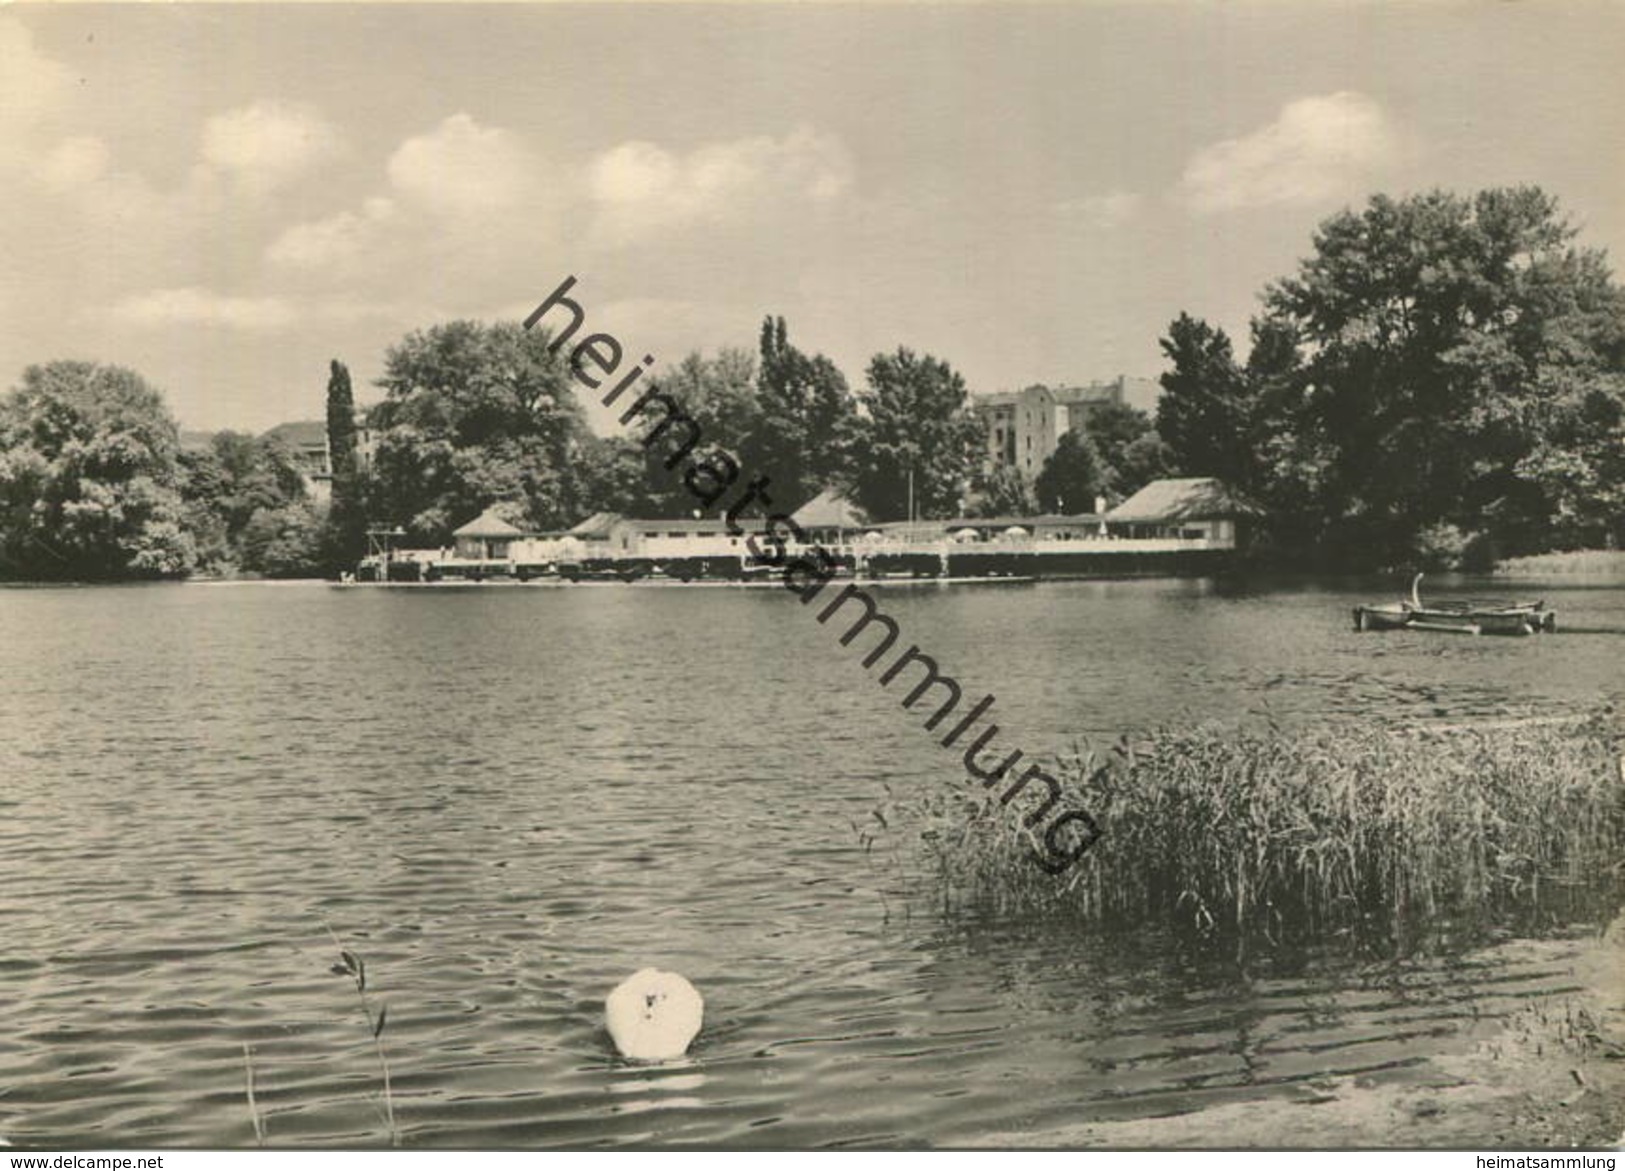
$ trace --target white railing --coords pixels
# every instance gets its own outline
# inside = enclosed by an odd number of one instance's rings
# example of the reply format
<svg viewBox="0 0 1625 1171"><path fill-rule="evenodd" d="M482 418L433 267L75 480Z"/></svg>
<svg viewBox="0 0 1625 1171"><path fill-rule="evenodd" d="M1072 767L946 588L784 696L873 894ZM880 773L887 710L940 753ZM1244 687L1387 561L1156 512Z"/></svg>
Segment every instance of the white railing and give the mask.
<svg viewBox="0 0 1625 1171"><path fill-rule="evenodd" d="M917 540L889 536L883 538L823 544L826 553L841 557L915 555L939 557L945 554L1123 554L1168 553L1234 549L1233 540L1214 538L1142 538L1096 537L1073 539L1002 538L960 542L949 539ZM510 546L509 558L492 561L459 558L445 549L395 549L390 560L452 567L478 564L569 562L584 558L635 559L750 556L742 539L707 537L645 541L630 551L589 547L575 539L516 541ZM788 542L787 551L792 558L816 546Z"/></svg>
<svg viewBox="0 0 1625 1171"><path fill-rule="evenodd" d="M1175 552L1233 549L1234 541L1211 538L1137 538L1097 537L1074 539L1005 538L960 542L947 539L925 541L889 538L884 539L851 541L837 545L827 544L823 546L831 554L913 554L930 555L976 553L1029 553L1036 554L1089 553L1112 554Z"/></svg>

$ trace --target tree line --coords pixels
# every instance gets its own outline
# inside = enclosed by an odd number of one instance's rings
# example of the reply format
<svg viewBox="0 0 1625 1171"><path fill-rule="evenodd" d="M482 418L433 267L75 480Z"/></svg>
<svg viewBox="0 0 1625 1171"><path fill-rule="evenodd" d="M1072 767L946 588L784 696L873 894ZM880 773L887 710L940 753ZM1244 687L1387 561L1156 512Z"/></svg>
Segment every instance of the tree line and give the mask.
<svg viewBox="0 0 1625 1171"><path fill-rule="evenodd" d="M1322 223L1296 272L1265 287L1243 361L1224 330L1182 313L1160 342L1168 361L1156 422L1176 465L1190 474L1215 475L1256 498L1267 513L1264 535L1279 556L1317 567L1430 566L1484 568L1500 558L1563 549L1617 546L1625 534L1625 297L1601 250L1576 247L1577 232L1551 196L1534 186L1485 190L1468 197L1437 191L1398 200L1381 194Z"/></svg>
<svg viewBox="0 0 1625 1171"><path fill-rule="evenodd" d="M203 446L184 447L160 394L133 371L73 361L31 367L0 409L0 577L89 580L179 576L194 572L282 577L337 573L363 555L369 524L403 528L401 543L443 547L456 527L490 506L527 531L563 530L595 511L671 517L692 515L696 500L664 468L661 445L648 441L659 420L642 414L626 435L594 435L572 389L564 355L550 352L551 335L509 323L454 321L411 332L388 350L379 384L384 396L364 417L375 438L368 461L361 458L352 383L343 362L330 364L326 425L332 472L330 500L319 504L309 496L295 453L276 437L219 432ZM1099 450L1091 438L1063 448L1035 484L981 474L985 437L963 378L945 361L904 348L874 357L857 391L832 361L791 345L783 318L767 318L756 350L690 354L653 380L701 425L709 448L772 473L775 502L804 502L829 486L840 490L874 518L901 518L911 503L921 518L1026 513L1130 486L1110 454L1152 433L1149 417L1125 407L1102 415Z"/></svg>
<svg viewBox="0 0 1625 1171"><path fill-rule="evenodd" d="M1096 408L1083 432L1067 431L1037 477L983 465L987 441L962 376L942 359L903 348L873 357L856 389L830 359L795 347L782 317L764 319L755 349L689 355L653 380L698 422L709 445L741 465L770 471L780 509L836 486L875 519L937 518L1090 511L1097 496L1117 501L1161 475L1214 475L1262 505L1261 545L1294 562L1343 568L1484 561L1499 556L1619 542L1625 512L1625 300L1600 251L1579 248L1554 199L1534 187L1373 199L1322 223L1296 272L1266 287L1244 360L1224 330L1181 312L1160 342L1168 363L1155 419L1120 403ZM696 500L666 472L646 415L624 436L594 435L546 330L458 320L411 332L386 351L379 400L364 417L375 442L363 462L351 376L338 360L329 367L326 423L332 467L331 502L310 500L294 454L274 438L223 432L186 451L160 394L131 370L74 361L31 367L0 405L0 578L97 580L219 572L286 576L337 572L361 556L369 523L403 527L407 543L445 546L454 527L491 506L528 531L560 530L599 510L646 516L691 516Z"/></svg>

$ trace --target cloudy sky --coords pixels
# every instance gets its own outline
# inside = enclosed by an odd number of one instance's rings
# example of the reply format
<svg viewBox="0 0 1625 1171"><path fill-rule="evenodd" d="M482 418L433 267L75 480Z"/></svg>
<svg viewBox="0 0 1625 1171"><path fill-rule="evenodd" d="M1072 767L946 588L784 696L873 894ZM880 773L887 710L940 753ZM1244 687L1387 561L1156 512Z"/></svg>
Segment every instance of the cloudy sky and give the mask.
<svg viewBox="0 0 1625 1171"><path fill-rule="evenodd" d="M1589 242L1625 257L1624 5L1616 3L1304 3L680 6L14 6L0 10L0 387L33 362L76 356L132 366L163 388L183 426L256 428L321 414L328 359L342 357L363 383L377 376L384 348L408 330L454 317L521 318L570 273L592 324L664 362L694 348L752 344L763 313L784 314L794 343L832 355L856 384L872 353L904 344L950 359L978 391L1160 371L1157 336L1184 309L1243 334L1260 288L1306 253L1314 224L1371 193L1537 182L1559 196Z"/></svg>

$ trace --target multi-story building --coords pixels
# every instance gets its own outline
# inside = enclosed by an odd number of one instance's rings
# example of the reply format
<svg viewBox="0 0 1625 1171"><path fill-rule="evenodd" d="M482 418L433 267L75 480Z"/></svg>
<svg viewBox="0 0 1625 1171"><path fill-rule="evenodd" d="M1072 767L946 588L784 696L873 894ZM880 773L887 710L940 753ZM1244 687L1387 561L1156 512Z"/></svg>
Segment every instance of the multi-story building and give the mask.
<svg viewBox="0 0 1625 1171"><path fill-rule="evenodd" d="M983 422L986 439L984 466L989 470L1000 467L1013 467L1030 477L1037 475L1066 431L1086 432L1090 417L1107 403L1126 404L1148 412L1154 410L1159 387L1155 380L1122 376L1112 381L1056 389L1037 384L1020 391L978 396L971 405Z"/></svg>
<svg viewBox="0 0 1625 1171"><path fill-rule="evenodd" d="M280 424L264 434L265 438L280 441L288 448L312 498L320 503L331 499L332 463L325 421L310 420ZM366 426L358 426L356 435L358 468L365 471L370 466L376 437Z"/></svg>
<svg viewBox="0 0 1625 1171"><path fill-rule="evenodd" d="M983 422L987 444L984 464L990 468L1013 467L1031 477L1036 475L1055 448L1058 438L1057 426L1064 428L1066 424L1065 413L1058 408L1054 393L1042 385L1034 385L1023 390L982 396L972 404Z"/></svg>

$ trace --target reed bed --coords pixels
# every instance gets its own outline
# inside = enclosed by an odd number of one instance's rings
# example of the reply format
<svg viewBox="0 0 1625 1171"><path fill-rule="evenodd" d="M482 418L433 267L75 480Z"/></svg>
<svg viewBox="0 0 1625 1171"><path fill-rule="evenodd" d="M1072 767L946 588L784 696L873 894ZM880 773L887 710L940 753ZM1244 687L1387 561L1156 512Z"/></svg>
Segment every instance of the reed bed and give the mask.
<svg viewBox="0 0 1625 1171"><path fill-rule="evenodd" d="M988 797L938 796L912 808L930 864L931 889L952 906L1007 912L1046 912L1082 925L1139 928L1162 925L1214 935L1286 939L1351 934L1394 939L1537 911L1586 892L1617 892L1625 845L1625 789L1618 726L1602 714L1562 723L1413 732L1356 725L1289 732L1280 729L1171 731L1100 751L1085 748L1063 764L1066 788L1100 823L1104 834L1088 855L1058 880L1036 867L1015 811Z"/></svg>
<svg viewBox="0 0 1625 1171"><path fill-rule="evenodd" d="M1537 577L1567 576L1613 580L1625 580L1625 550L1578 550L1528 556L1503 560L1495 566L1494 573L1498 576Z"/></svg>

